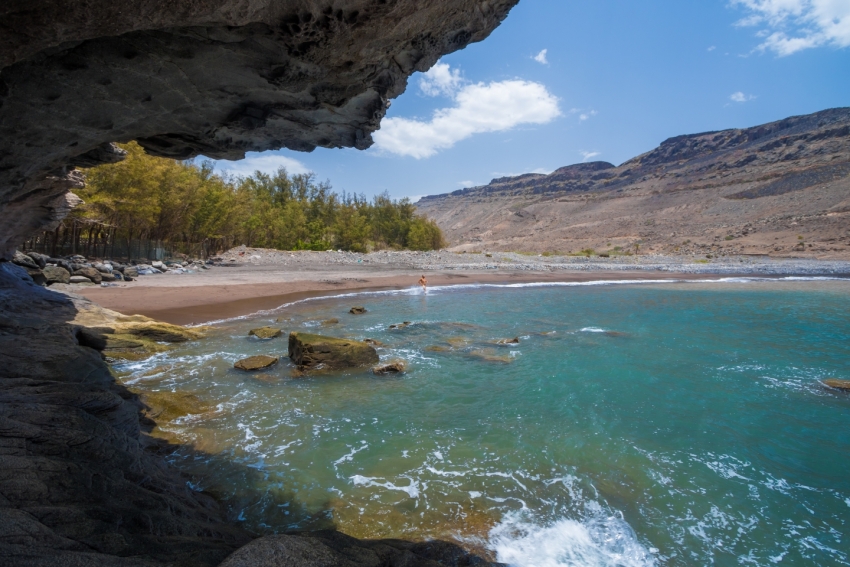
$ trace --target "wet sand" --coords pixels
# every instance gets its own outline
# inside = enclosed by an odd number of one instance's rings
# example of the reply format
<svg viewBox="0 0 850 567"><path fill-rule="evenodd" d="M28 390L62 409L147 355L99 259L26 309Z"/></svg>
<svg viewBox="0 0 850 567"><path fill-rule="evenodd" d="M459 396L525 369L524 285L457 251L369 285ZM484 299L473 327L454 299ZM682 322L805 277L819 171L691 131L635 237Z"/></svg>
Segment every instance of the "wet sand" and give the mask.
<svg viewBox="0 0 850 567"><path fill-rule="evenodd" d="M115 287L86 287L75 291L104 307L128 314L140 314L175 324L197 324L276 308L286 303L310 297L329 296L356 291L400 289L416 286L422 271L367 269L353 270L348 267L343 270L318 270L293 273L241 268L217 268L209 272L176 276L149 276ZM470 271L465 273L430 272L426 274L430 286L493 283L578 282L602 280L717 279L723 275L647 271L639 272L600 271L563 273Z"/></svg>

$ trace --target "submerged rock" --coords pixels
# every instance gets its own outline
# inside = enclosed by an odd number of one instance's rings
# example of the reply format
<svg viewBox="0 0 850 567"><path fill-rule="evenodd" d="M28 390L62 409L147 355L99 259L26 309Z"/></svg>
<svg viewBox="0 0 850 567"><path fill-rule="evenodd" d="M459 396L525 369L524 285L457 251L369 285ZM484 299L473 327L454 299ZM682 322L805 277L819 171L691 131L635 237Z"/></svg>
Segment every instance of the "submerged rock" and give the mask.
<svg viewBox="0 0 850 567"><path fill-rule="evenodd" d="M396 360L383 365L373 367L372 372L377 375L381 375L403 373L407 370L407 362L403 360Z"/></svg>
<svg viewBox="0 0 850 567"><path fill-rule="evenodd" d="M282 330L267 326L250 330L249 335L254 336L260 339L265 340L280 337L282 334Z"/></svg>
<svg viewBox="0 0 850 567"><path fill-rule="evenodd" d="M339 319L335 318L331 318L331 319L324 320L319 323L323 326L331 326L336 325L340 323Z"/></svg>
<svg viewBox="0 0 850 567"><path fill-rule="evenodd" d="M513 362L514 358L509 355L500 355L493 349L481 349L472 351L468 354L471 356L488 362L494 362L498 363L509 364Z"/></svg>
<svg viewBox="0 0 850 567"><path fill-rule="evenodd" d="M366 338L362 341L374 347L383 347L384 343L375 339L370 338Z"/></svg>
<svg viewBox="0 0 850 567"><path fill-rule="evenodd" d="M413 323L409 321L404 321L403 323L399 324L393 324L389 326L389 329L394 329L399 330L407 327L411 325Z"/></svg>
<svg viewBox="0 0 850 567"><path fill-rule="evenodd" d="M357 315L359 314L363 314L367 312L366 308L362 306L355 306L350 309L348 313Z"/></svg>
<svg viewBox="0 0 850 567"><path fill-rule="evenodd" d="M279 361L278 357L263 355L258 355L237 361L234 365L235 368L246 371L252 371L259 370L271 367Z"/></svg>
<svg viewBox="0 0 850 567"><path fill-rule="evenodd" d="M369 366L379 362L379 358L374 348L370 345L364 342L347 339L342 339L313 334L292 332L289 337L289 351L291 360L301 369L342 369Z"/></svg>
<svg viewBox="0 0 850 567"><path fill-rule="evenodd" d="M834 389L838 389L844 391L850 391L850 380L831 379L823 380L823 384L829 387Z"/></svg>
<svg viewBox="0 0 850 567"><path fill-rule="evenodd" d="M515 337L511 339L500 339L494 342L497 344L500 345L504 345L519 344L520 340L519 337Z"/></svg>

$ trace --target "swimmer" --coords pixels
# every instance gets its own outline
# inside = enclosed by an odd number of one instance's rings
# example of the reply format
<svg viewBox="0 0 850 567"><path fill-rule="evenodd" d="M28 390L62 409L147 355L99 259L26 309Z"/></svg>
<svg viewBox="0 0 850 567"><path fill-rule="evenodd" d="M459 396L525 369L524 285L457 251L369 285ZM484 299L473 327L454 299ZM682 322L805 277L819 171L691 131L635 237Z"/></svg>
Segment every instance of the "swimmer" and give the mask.
<svg viewBox="0 0 850 567"><path fill-rule="evenodd" d="M424 274L423 276L419 279L418 283L422 286L423 290L427 292L427 280Z"/></svg>

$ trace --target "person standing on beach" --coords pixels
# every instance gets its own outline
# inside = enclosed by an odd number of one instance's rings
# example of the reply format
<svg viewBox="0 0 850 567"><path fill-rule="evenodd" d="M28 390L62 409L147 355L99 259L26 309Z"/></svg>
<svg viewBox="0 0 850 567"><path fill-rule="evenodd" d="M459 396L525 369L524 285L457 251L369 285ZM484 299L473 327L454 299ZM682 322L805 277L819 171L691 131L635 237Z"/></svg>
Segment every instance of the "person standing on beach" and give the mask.
<svg viewBox="0 0 850 567"><path fill-rule="evenodd" d="M423 290L423 291L427 291L427 280L425 276L426 275L422 275L418 283L422 286Z"/></svg>

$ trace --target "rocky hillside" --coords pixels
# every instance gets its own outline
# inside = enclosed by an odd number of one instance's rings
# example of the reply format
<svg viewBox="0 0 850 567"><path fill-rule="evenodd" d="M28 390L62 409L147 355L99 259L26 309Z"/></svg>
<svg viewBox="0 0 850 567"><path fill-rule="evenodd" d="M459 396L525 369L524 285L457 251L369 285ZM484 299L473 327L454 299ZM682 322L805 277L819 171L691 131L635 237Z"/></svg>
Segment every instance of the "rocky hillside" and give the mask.
<svg viewBox="0 0 850 567"><path fill-rule="evenodd" d="M496 179L487 185L424 198L418 202L419 211L436 220L454 249L571 253L593 250L598 253L652 252L708 255L741 254L768 254L778 256L850 257L850 108L837 108L754 127L680 136L665 140L659 147L617 166L604 162L582 163L561 168L548 175L532 174Z"/></svg>

